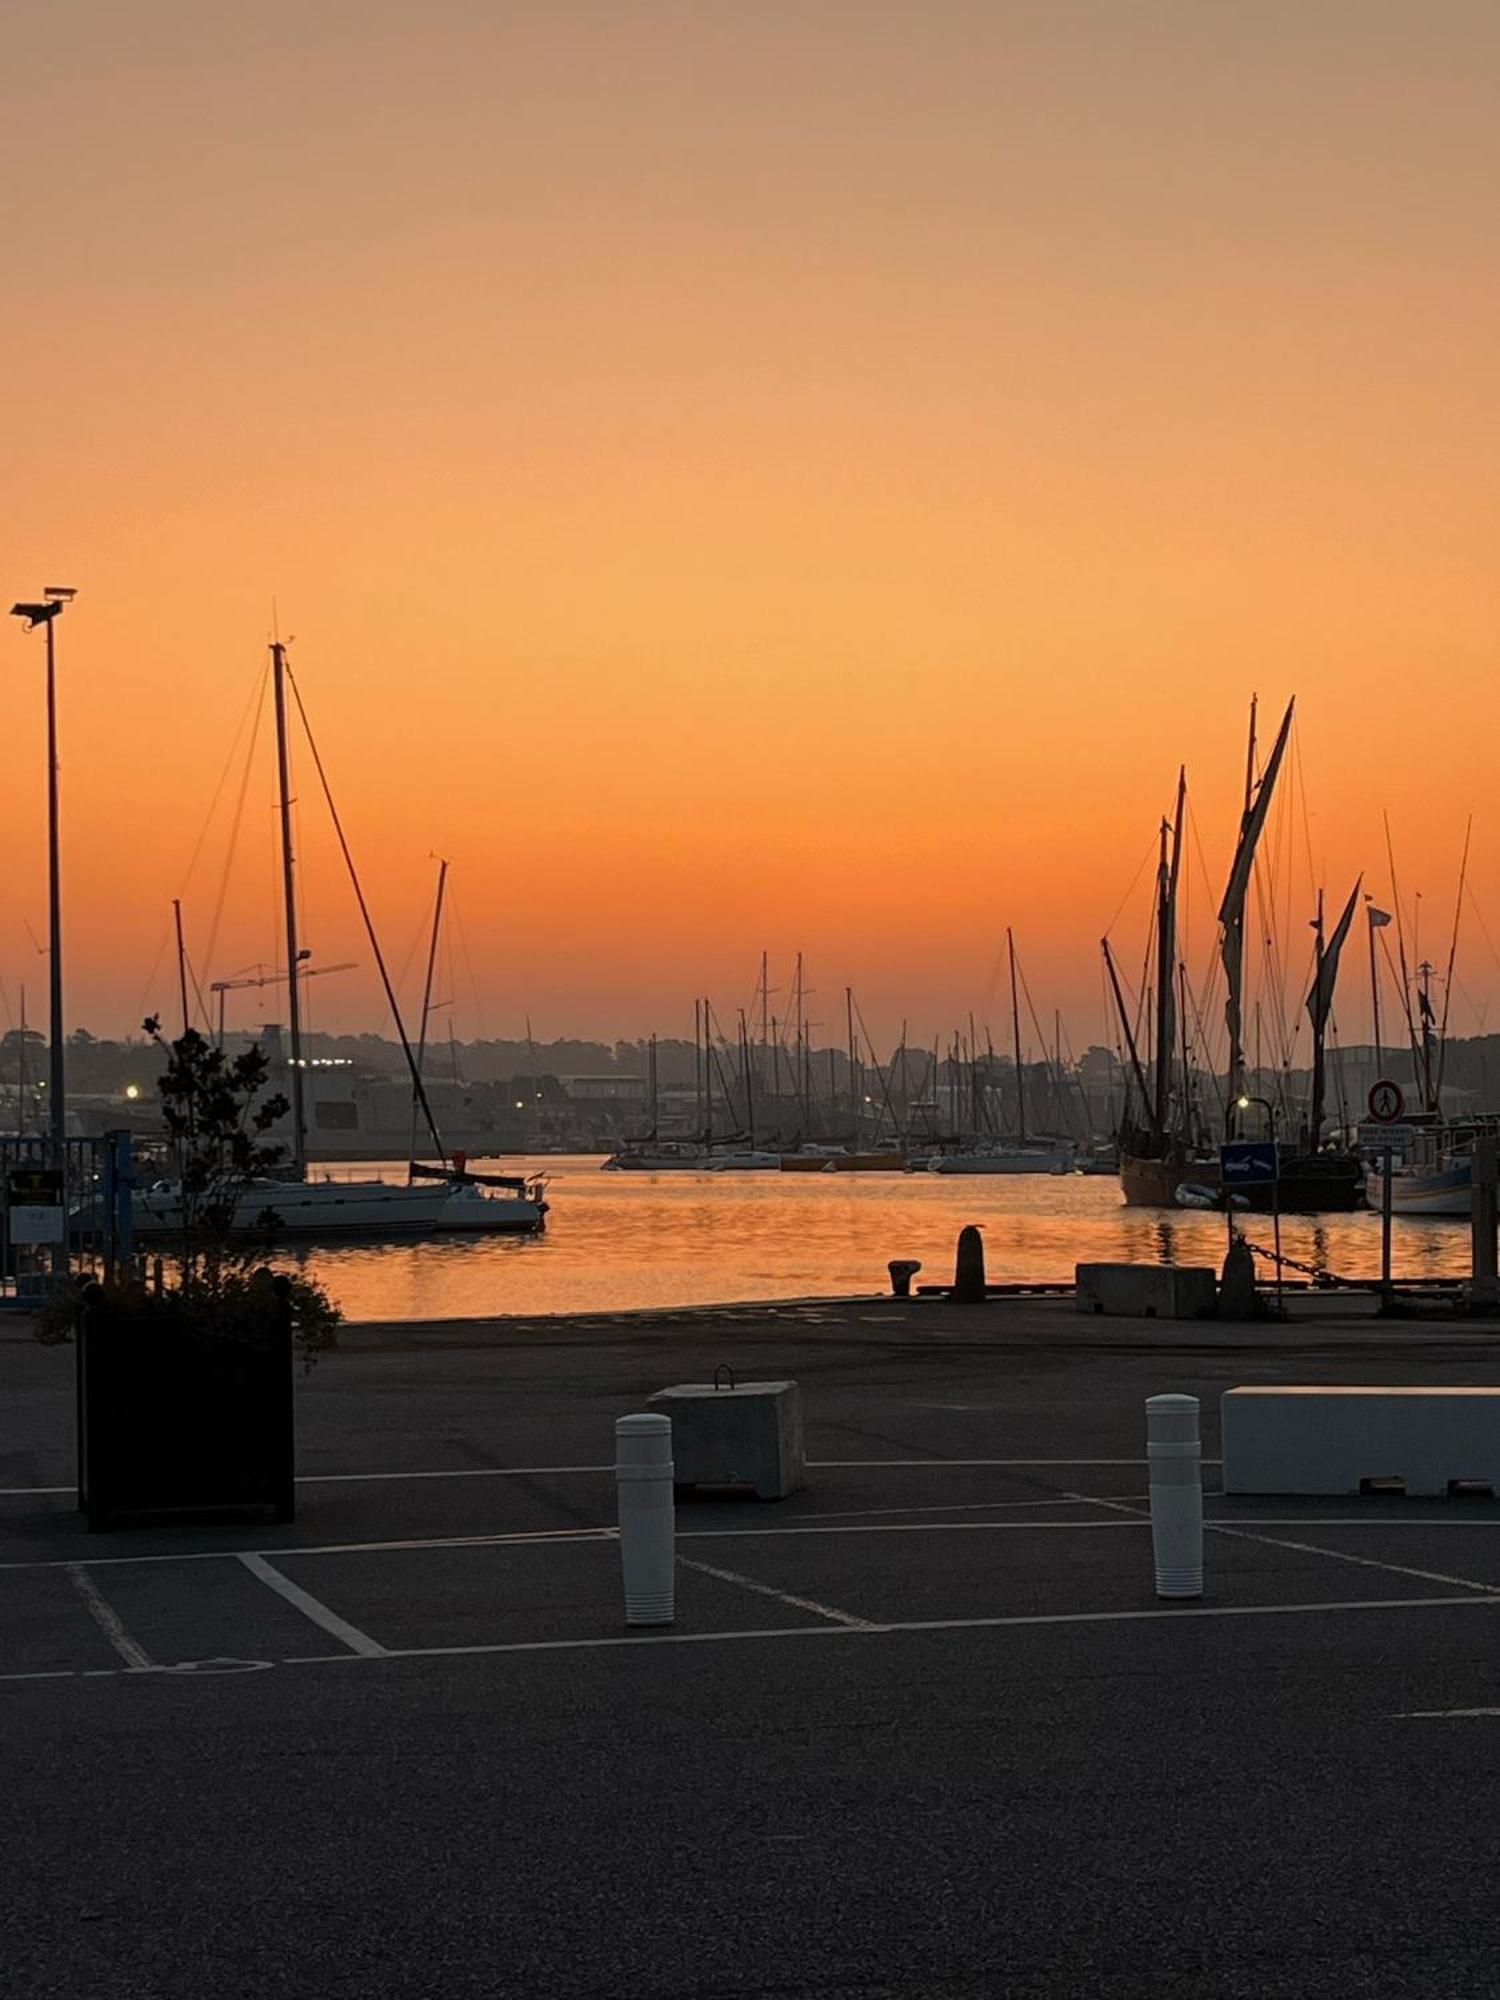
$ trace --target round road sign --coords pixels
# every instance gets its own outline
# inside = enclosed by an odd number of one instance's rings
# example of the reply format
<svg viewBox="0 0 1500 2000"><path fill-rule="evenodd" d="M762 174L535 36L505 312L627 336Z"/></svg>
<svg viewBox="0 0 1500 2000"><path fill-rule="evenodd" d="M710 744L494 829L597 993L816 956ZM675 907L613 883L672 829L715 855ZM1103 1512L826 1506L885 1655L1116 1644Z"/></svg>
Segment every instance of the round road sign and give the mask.
<svg viewBox="0 0 1500 2000"><path fill-rule="evenodd" d="M1390 1123L1400 1119L1404 1110L1404 1095L1399 1085L1392 1080L1384 1079L1375 1083L1370 1089L1367 1101L1369 1113L1373 1119L1383 1123Z"/></svg>

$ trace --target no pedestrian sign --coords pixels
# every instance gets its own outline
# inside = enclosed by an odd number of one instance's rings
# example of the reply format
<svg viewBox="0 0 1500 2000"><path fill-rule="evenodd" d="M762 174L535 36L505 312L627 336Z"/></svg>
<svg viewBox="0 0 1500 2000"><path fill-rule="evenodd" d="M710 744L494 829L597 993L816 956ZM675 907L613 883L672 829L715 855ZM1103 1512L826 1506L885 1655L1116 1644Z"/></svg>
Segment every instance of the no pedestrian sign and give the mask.
<svg viewBox="0 0 1500 2000"><path fill-rule="evenodd" d="M1370 1090L1367 1101L1368 1109L1372 1118L1379 1122L1390 1123L1400 1119L1404 1110L1404 1095L1398 1084L1391 1080L1385 1079L1376 1082Z"/></svg>

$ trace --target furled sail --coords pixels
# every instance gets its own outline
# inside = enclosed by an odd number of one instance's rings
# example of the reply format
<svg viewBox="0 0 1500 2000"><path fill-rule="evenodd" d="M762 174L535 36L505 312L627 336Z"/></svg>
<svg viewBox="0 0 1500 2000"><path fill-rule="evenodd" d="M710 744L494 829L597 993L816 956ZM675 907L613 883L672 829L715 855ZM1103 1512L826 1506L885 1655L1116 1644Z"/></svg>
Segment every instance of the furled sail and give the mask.
<svg viewBox="0 0 1500 2000"><path fill-rule="evenodd" d="M1295 705L1290 701L1258 787L1242 817L1240 833L1227 888L1218 914L1221 927L1221 954L1227 981L1226 1018L1229 1034L1228 1098L1232 1106L1239 1094L1243 1072L1242 1005L1243 997L1244 927L1246 904L1256 850L1271 805L1275 784L1286 748Z"/></svg>
<svg viewBox="0 0 1500 2000"><path fill-rule="evenodd" d="M1171 1075L1177 1029L1175 998L1176 960L1176 919L1186 788L1185 771L1180 770L1173 823L1162 822L1157 888L1158 935L1157 942L1157 1001L1153 1125L1158 1135L1165 1132L1169 1114Z"/></svg>
<svg viewBox="0 0 1500 2000"><path fill-rule="evenodd" d="M1320 957L1317 974L1306 1003L1315 1031L1321 1036L1326 1027L1333 1000L1340 956L1356 911L1362 882L1362 875L1357 881L1340 918Z"/></svg>

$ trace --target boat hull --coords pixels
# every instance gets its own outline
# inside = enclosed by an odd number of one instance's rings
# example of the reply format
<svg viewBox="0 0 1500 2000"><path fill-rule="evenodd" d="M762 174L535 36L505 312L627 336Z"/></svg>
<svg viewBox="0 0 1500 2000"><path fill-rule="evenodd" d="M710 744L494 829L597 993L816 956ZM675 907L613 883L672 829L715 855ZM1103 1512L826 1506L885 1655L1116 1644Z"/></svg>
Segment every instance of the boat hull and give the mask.
<svg viewBox="0 0 1500 2000"><path fill-rule="evenodd" d="M327 1180L259 1186L237 1199L230 1234L249 1238L269 1233L278 1240L347 1237L386 1239L428 1237L447 1234L535 1234L544 1227L547 1205L537 1194L490 1196L467 1184L411 1185ZM147 1240L179 1236L183 1226L181 1201L174 1188L138 1191L131 1206L134 1235Z"/></svg>
<svg viewBox="0 0 1500 2000"><path fill-rule="evenodd" d="M1282 1213L1347 1213L1364 1206L1365 1194L1361 1165L1351 1154L1283 1155L1280 1180L1274 1191L1270 1185L1254 1185L1235 1190L1251 1212L1269 1213L1278 1206ZM1208 1155L1172 1160L1145 1158L1122 1153L1119 1172L1123 1197L1126 1205L1178 1209L1177 1189L1184 1186L1203 1188L1217 1198L1223 1196L1218 1158Z"/></svg>
<svg viewBox="0 0 1500 2000"><path fill-rule="evenodd" d="M1472 1162L1445 1168L1396 1168L1391 1176L1391 1208L1393 1214L1469 1218L1472 1213ZM1366 1178L1366 1199L1372 1208L1381 1208L1383 1201L1384 1175L1379 1169L1372 1169Z"/></svg>
<svg viewBox="0 0 1500 2000"><path fill-rule="evenodd" d="M1017 1150L943 1155L935 1157L929 1164L929 1172L947 1175L1060 1175L1071 1171L1074 1158L1073 1152L1060 1149Z"/></svg>

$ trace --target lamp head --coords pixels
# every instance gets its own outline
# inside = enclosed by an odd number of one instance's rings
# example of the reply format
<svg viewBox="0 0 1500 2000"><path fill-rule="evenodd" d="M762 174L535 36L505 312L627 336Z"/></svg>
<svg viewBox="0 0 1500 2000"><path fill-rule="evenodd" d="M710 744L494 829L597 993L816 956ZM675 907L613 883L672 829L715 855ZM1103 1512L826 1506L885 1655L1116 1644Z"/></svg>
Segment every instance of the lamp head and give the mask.
<svg viewBox="0 0 1500 2000"><path fill-rule="evenodd" d="M1246 1110L1250 1107L1252 1100L1248 1095L1241 1095L1237 1101L1237 1107L1242 1110Z"/></svg>
<svg viewBox="0 0 1500 2000"><path fill-rule="evenodd" d="M41 602L18 602L12 606L10 615L24 619L28 632L51 621L63 609L61 601L45 601Z"/></svg>

